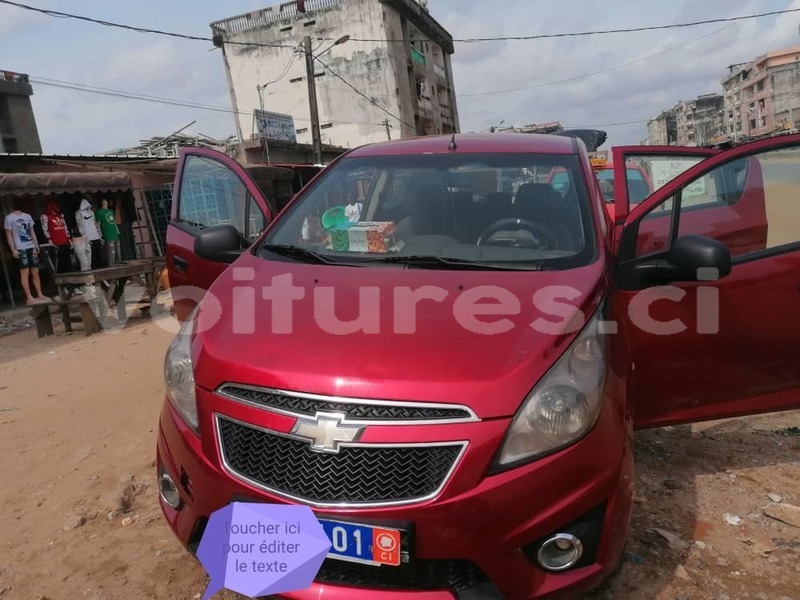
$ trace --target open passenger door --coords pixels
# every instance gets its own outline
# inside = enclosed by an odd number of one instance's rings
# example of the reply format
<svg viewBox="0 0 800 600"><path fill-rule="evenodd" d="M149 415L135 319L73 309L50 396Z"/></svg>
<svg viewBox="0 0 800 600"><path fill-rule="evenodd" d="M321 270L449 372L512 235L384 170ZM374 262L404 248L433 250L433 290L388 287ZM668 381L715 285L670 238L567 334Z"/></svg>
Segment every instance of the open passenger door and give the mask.
<svg viewBox="0 0 800 600"><path fill-rule="evenodd" d="M800 268L800 134L758 141L719 152L686 170L633 208L623 224L617 250L619 289L611 296L611 317L617 323L631 359L628 393L635 427L641 428L800 408ZM714 277L714 268L722 269L721 278Z"/></svg>
<svg viewBox="0 0 800 600"><path fill-rule="evenodd" d="M615 224L622 224L631 210L646 198L695 165L720 151L710 148L675 146L625 146L612 148L612 163L614 167L614 202ZM642 177L630 178L630 169L642 173Z"/></svg>
<svg viewBox="0 0 800 600"><path fill-rule="evenodd" d="M203 259L195 251L195 243L200 233L210 228L228 225L235 228L240 238L240 248L244 250L251 246L265 229L272 216L268 202L258 187L240 164L224 154L213 150L200 148L185 148L181 152L174 186L171 219L167 229L167 264L176 316L182 322L221 273L228 267L225 263Z"/></svg>

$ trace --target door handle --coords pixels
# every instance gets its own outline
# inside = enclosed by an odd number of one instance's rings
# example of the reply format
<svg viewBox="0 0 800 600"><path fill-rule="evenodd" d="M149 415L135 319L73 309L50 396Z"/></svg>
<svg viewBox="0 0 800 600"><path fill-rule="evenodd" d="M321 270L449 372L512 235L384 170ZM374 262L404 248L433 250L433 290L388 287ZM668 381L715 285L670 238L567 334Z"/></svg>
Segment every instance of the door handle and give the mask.
<svg viewBox="0 0 800 600"><path fill-rule="evenodd" d="M182 272L186 272L188 269L188 261L180 256L173 256L173 262L175 267L177 271Z"/></svg>

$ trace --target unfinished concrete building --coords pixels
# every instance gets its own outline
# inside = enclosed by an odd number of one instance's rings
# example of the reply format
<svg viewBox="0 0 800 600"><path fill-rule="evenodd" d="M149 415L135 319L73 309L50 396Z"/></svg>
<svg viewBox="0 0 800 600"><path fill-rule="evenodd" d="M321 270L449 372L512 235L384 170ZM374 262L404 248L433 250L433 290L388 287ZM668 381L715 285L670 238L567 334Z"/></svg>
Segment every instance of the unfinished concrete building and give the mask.
<svg viewBox="0 0 800 600"><path fill-rule="evenodd" d="M460 130L450 58L454 51L452 37L428 12L425 0L296 0L210 24L216 45L222 49L239 136L244 140L259 139L253 110L258 109L292 117L296 131L296 141L304 145L312 142L308 84L302 43L305 36L312 37L321 136L324 144L351 147L393 138L454 132ZM347 36L349 41L333 45Z"/></svg>
<svg viewBox="0 0 800 600"><path fill-rule="evenodd" d="M0 70L0 153L42 153L42 148L30 98L33 94L33 90L27 75L13 72Z"/></svg>
<svg viewBox="0 0 800 600"><path fill-rule="evenodd" d="M754 137L767 136L779 132L800 129L800 46L767 53L748 63L732 65L722 83L725 101L726 134L733 140Z"/></svg>

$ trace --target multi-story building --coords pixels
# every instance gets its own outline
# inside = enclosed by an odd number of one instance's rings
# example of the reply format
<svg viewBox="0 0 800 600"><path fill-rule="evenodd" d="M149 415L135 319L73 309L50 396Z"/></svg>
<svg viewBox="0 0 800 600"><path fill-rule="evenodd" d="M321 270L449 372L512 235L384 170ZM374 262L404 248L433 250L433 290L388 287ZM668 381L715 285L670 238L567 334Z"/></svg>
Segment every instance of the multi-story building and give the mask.
<svg viewBox="0 0 800 600"><path fill-rule="evenodd" d="M648 136L646 142L649 145L663 146L676 144L677 140L677 130L676 119L674 110L670 109L664 111L658 116L651 120L647 123L648 131Z"/></svg>
<svg viewBox="0 0 800 600"><path fill-rule="evenodd" d="M256 139L258 134L254 111L258 109L293 117L297 143L313 143L310 125L310 100L303 42L306 35L313 39L313 62L322 140L325 144L352 147L392 138L455 132L460 129L452 74L451 57L454 51L452 37L427 11L427 0L293 0L277 6L211 23L215 44L222 49L240 140Z"/></svg>
<svg viewBox="0 0 800 600"><path fill-rule="evenodd" d="M676 132L676 144L684 146L702 146L720 142L724 131L724 114L723 110L724 102L721 94L707 94L688 101L680 101L674 108Z"/></svg>
<svg viewBox="0 0 800 600"><path fill-rule="evenodd" d="M0 152L13 153L42 153L42 148L30 98L33 94L33 90L27 75L0 70Z"/></svg>
<svg viewBox="0 0 800 600"><path fill-rule="evenodd" d="M765 54L748 63L733 65L722 82L725 104L726 133L733 140L749 137L765 136L781 131L796 129L800 124L800 47L793 47Z"/></svg>
<svg viewBox="0 0 800 600"><path fill-rule="evenodd" d="M747 80L749 73L749 63L740 63L728 66L728 73L722 82L723 98L724 105L723 109L724 115L724 132L727 138L733 140L746 136L746 120L742 118L742 110L741 91L742 83Z"/></svg>

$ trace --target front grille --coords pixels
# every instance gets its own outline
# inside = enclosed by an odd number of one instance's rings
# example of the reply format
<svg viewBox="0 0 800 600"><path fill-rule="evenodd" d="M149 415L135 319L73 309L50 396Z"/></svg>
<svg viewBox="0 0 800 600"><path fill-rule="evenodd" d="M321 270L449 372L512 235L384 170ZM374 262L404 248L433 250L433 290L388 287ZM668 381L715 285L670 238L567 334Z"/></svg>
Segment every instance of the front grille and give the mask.
<svg viewBox="0 0 800 600"><path fill-rule="evenodd" d="M338 454L311 451L309 442L258 429L217 416L221 450L227 467L235 474L270 490L295 499L317 504L331 504L348 503L356 504L401 503L432 497L442 488L464 446L462 443L448 445L387 447L366 445L351 447L343 446Z"/></svg>
<svg viewBox="0 0 800 600"><path fill-rule="evenodd" d="M441 590L464 591L489 581L477 566L469 561L457 560L419 560L396 567L378 567L330 559L326 559L314 580L320 583L379 589L426 591Z"/></svg>
<svg viewBox="0 0 800 600"><path fill-rule="evenodd" d="M313 416L318 412L331 412L344 413L350 420L403 421L473 420L473 415L464 408L441 406L427 406L423 404L417 406L390 404L354 402L347 402L287 393L252 388L229 384L219 389L220 393L243 401L294 414Z"/></svg>

